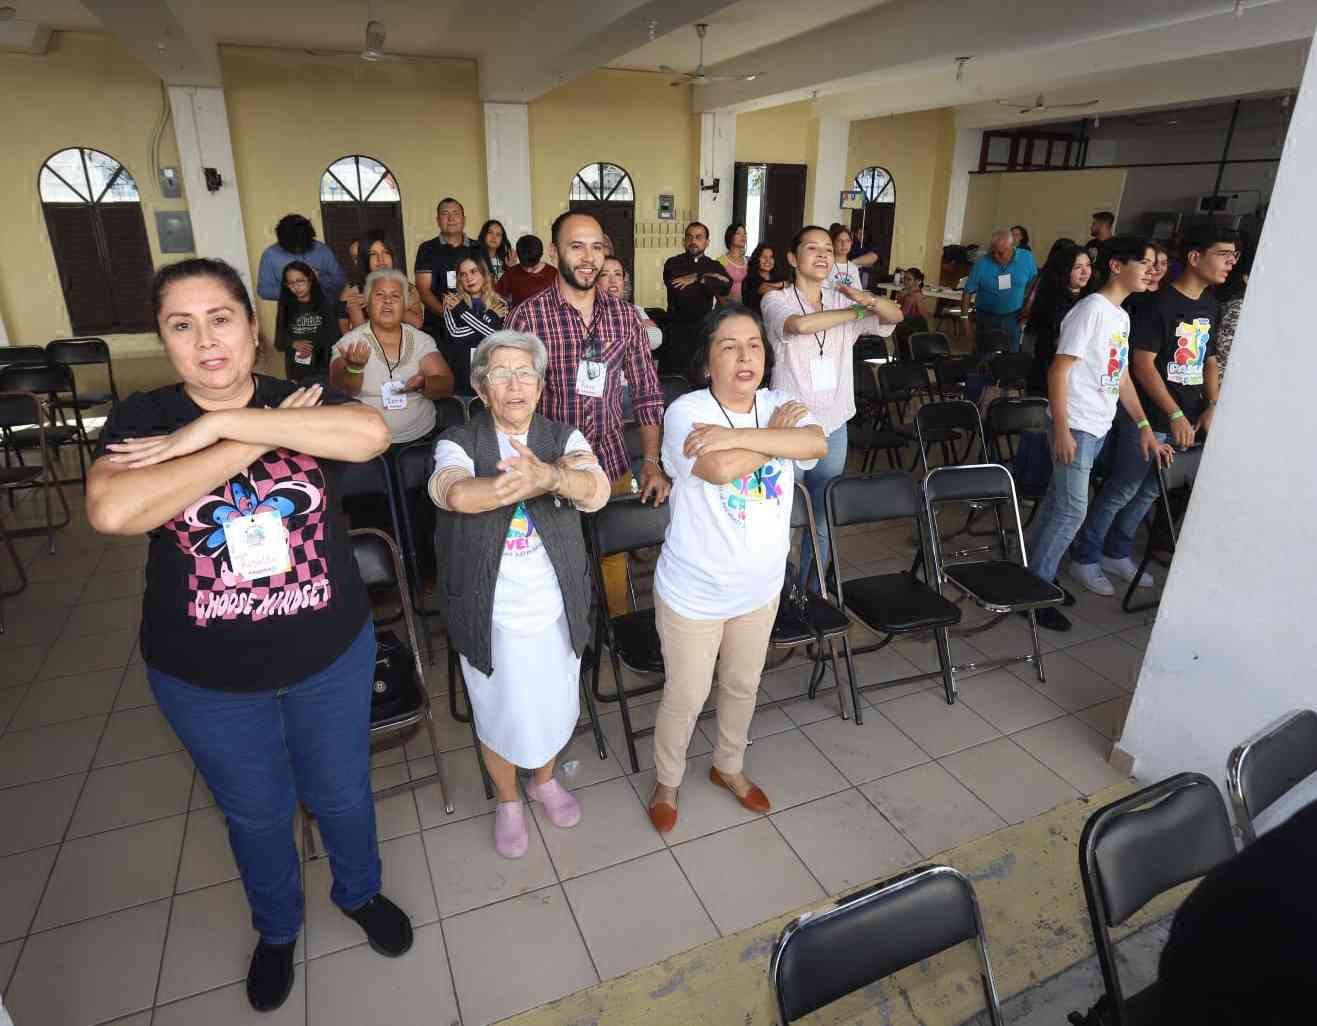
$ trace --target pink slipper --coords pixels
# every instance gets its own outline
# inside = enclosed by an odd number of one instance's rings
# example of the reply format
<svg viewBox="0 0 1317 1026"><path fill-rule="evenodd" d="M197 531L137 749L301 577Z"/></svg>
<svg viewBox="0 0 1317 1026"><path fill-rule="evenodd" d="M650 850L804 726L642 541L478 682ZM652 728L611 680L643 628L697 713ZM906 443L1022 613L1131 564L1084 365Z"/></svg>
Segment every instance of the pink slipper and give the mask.
<svg viewBox="0 0 1317 1026"><path fill-rule="evenodd" d="M526 792L531 799L542 804L551 823L560 828L569 828L574 826L580 821L582 813L579 802L559 782L555 777L542 785L530 784L526 787Z"/></svg>
<svg viewBox="0 0 1317 1026"><path fill-rule="evenodd" d="M495 846L497 851L502 857L512 859L524 856L528 848L528 835L523 805L520 801L499 803L496 810L494 828Z"/></svg>

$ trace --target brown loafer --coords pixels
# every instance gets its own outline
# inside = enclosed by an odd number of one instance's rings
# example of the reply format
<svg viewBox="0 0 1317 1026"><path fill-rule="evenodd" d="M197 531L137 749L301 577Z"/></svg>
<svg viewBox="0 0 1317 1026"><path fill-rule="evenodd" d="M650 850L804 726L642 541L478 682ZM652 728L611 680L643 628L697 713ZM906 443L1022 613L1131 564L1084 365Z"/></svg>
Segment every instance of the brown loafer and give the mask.
<svg viewBox="0 0 1317 1026"><path fill-rule="evenodd" d="M726 789L734 795L743 807L753 812L763 814L771 812L771 804L762 790L757 786L752 784L750 788L744 796L737 794L732 786L719 772L716 768L711 767L709 777L711 782Z"/></svg>
<svg viewBox="0 0 1317 1026"><path fill-rule="evenodd" d="M665 801L651 801L648 810L649 817L656 831L662 834L668 833L675 827L678 816L677 807Z"/></svg>

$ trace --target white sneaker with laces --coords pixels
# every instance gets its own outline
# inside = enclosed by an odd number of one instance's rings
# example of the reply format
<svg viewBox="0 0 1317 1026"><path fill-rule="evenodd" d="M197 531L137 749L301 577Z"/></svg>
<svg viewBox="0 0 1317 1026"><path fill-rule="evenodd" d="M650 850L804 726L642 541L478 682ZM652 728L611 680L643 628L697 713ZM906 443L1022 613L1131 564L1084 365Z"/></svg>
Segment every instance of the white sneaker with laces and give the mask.
<svg viewBox="0 0 1317 1026"><path fill-rule="evenodd" d="M1071 560L1069 568L1069 575L1091 592L1103 596L1113 596L1115 589L1098 564L1083 564Z"/></svg>
<svg viewBox="0 0 1317 1026"><path fill-rule="evenodd" d="M1111 576L1124 581L1131 581L1135 576L1139 566L1129 557L1118 559L1103 557L1101 561L1101 569ZM1139 578L1137 588L1150 588L1154 587L1155 582L1151 574L1146 572Z"/></svg>

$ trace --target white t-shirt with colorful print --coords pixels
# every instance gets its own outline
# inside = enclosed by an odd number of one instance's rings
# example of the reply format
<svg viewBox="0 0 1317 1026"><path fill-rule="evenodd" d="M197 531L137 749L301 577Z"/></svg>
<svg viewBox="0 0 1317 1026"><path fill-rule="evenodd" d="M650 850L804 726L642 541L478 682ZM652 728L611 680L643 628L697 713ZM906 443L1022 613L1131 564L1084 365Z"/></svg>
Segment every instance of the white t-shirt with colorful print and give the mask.
<svg viewBox="0 0 1317 1026"><path fill-rule="evenodd" d="M697 423L742 428L766 427L776 408L797 398L784 392L762 389L756 393L755 409L743 414L723 409L707 388L681 396L668 407L664 421L662 463L672 482L671 519L656 569L655 588L665 603L683 618L700 620L729 619L765 606L781 590L790 540L789 528L796 469L809 470L817 461L795 461L774 457L749 475L719 486L695 476L694 461L683 454L684 441ZM819 424L809 414L797 426Z"/></svg>
<svg viewBox="0 0 1317 1026"><path fill-rule="evenodd" d="M1129 364L1130 319L1128 313L1099 293L1093 293L1076 303L1061 323L1056 355L1076 357L1069 374L1067 401L1068 427L1103 438L1114 421L1119 398L1120 382Z"/></svg>
<svg viewBox="0 0 1317 1026"><path fill-rule="evenodd" d="M493 622L531 634L542 630L556 622L563 612L562 596L555 570L532 519L523 502L517 504L505 537L493 603ZM474 463L464 450L454 442L441 440L435 444L435 470L460 467L474 474ZM513 437L523 445L527 443L527 434L509 436L498 432L500 455L503 459L515 458L518 454L511 444ZM592 453L589 444L579 431L573 431L564 451Z"/></svg>

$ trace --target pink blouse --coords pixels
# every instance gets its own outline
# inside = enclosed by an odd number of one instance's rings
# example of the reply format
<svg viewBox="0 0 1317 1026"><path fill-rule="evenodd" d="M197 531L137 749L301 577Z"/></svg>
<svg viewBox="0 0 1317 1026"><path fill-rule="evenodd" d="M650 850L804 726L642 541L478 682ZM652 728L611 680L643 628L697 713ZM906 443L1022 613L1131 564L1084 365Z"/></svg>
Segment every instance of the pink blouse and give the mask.
<svg viewBox="0 0 1317 1026"><path fill-rule="evenodd" d="M732 281L729 298L736 302L744 302L742 292L742 285L748 273L748 261L740 264L733 263L725 254L718 258L719 263L723 265Z"/></svg>

